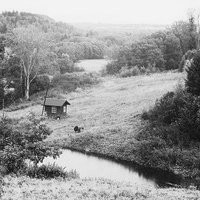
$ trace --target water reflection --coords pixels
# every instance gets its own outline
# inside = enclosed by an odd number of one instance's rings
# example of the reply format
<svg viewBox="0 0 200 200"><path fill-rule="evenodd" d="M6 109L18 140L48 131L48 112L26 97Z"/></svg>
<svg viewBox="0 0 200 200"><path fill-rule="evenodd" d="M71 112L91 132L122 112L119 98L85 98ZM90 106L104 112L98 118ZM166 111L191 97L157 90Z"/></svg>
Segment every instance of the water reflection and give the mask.
<svg viewBox="0 0 200 200"><path fill-rule="evenodd" d="M87 155L82 153L69 150L63 150L63 152L59 158L55 160L51 158L46 158L43 163L54 163L54 162L60 166L65 167L66 170L76 169L76 170L80 175L81 178L95 178L99 177L101 178L105 178L117 181L124 181L132 183L139 185L145 185L151 187L161 186L159 187L167 186L167 183L180 184L181 179L171 174L162 172L158 170L153 170L146 168L140 167L136 165L131 164L131 165L126 162L119 162L90 155Z"/></svg>

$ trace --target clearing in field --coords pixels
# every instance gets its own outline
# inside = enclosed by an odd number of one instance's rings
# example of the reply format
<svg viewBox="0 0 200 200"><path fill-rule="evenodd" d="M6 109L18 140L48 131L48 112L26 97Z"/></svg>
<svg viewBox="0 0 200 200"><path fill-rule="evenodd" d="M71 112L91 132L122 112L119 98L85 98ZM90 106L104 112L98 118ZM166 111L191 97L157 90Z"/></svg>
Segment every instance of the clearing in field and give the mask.
<svg viewBox="0 0 200 200"><path fill-rule="evenodd" d="M90 72L99 72L106 66L109 61L105 59L89 59L91 60L87 59L89 60L82 60L77 63L78 68L79 67L82 67L85 71Z"/></svg>

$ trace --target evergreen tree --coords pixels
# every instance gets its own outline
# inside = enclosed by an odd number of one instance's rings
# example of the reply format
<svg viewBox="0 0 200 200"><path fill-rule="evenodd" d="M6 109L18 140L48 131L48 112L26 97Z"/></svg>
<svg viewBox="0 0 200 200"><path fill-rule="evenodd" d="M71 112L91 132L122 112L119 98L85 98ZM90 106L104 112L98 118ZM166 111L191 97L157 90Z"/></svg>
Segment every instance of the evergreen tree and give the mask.
<svg viewBox="0 0 200 200"><path fill-rule="evenodd" d="M195 49L196 49L197 45L197 40L196 42L197 36L196 31L195 19L193 15L191 15L189 19L189 48L190 50Z"/></svg>
<svg viewBox="0 0 200 200"><path fill-rule="evenodd" d="M186 87L188 91L189 92L193 94L194 95L195 95L199 96L200 94L200 51L198 51L194 57L190 67L186 70L187 72Z"/></svg>

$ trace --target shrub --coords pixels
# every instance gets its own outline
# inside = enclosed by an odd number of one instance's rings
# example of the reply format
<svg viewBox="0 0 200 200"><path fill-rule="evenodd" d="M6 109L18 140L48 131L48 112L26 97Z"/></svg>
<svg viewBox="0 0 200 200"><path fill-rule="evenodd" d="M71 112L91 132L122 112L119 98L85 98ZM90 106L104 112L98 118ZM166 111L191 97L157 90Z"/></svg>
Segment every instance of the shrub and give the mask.
<svg viewBox="0 0 200 200"><path fill-rule="evenodd" d="M194 96L183 88L179 87L175 92L169 92L156 102L154 108L147 112L144 112L142 116L143 119L148 119L149 121L140 133L135 137L139 141L135 150L136 158L145 165L156 167L159 167L163 169L178 169L187 170L189 176L198 177L200 173L200 161L199 157L200 135L200 97ZM196 184L200 183L198 180Z"/></svg>
<svg viewBox="0 0 200 200"><path fill-rule="evenodd" d="M69 91L67 92L74 91L76 88L81 87L88 86L93 84L97 84L99 82L99 78L94 74L90 73L67 73L65 74L57 74L57 75L53 77L52 81L52 85L53 87L62 89L64 92Z"/></svg>
<svg viewBox="0 0 200 200"><path fill-rule="evenodd" d="M123 68L116 62L115 61L108 63L106 66L106 70L107 74L112 75L118 74L121 68Z"/></svg>
<svg viewBox="0 0 200 200"><path fill-rule="evenodd" d="M47 126L43 124L40 118L36 118L32 113L26 120L14 120L3 118L0 122L0 163L6 170L8 174L12 172L16 173L20 170L23 170L26 166L25 160L29 160L33 162L35 166L40 162L42 162L45 157L50 156L55 158L60 155L60 151L56 148L50 147L43 142L51 132Z"/></svg>
<svg viewBox="0 0 200 200"><path fill-rule="evenodd" d="M38 92L46 90L50 85L50 79L48 75L40 75L36 77L33 81L30 86L30 95L31 95Z"/></svg>
<svg viewBox="0 0 200 200"><path fill-rule="evenodd" d="M140 74L141 72L138 66L135 66L131 68L132 76L135 76Z"/></svg>
<svg viewBox="0 0 200 200"><path fill-rule="evenodd" d="M74 65L74 67L73 71L76 72L84 72L85 71L83 67L80 67L76 65Z"/></svg>
<svg viewBox="0 0 200 200"><path fill-rule="evenodd" d="M130 68L129 70L127 67L122 67L119 72L119 76L125 78L125 77L129 77L132 76L132 72Z"/></svg>
<svg viewBox="0 0 200 200"><path fill-rule="evenodd" d="M193 58L193 60L190 67L186 70L187 72L186 87L187 91L193 94L194 95L198 95L199 97L200 93L200 51L198 51L196 55Z"/></svg>
<svg viewBox="0 0 200 200"><path fill-rule="evenodd" d="M183 55L179 66L179 70L180 72L184 71L185 68L189 66L187 66L188 64L187 65L188 62L186 61L191 61L197 53L197 50L195 49L191 50L189 50Z"/></svg>
<svg viewBox="0 0 200 200"><path fill-rule="evenodd" d="M144 112L142 116L144 120L145 119L148 119L152 121L159 121L163 123L170 124L173 122L175 122L178 116L178 113L181 106L183 105L184 101L184 93L183 91L179 91L179 93L169 92L164 95L160 100L157 100L153 109L149 110L149 112Z"/></svg>
<svg viewBox="0 0 200 200"><path fill-rule="evenodd" d="M184 137L189 139L190 140L196 140L200 141L200 97L195 97L191 95L187 95L185 99L183 107L180 107L178 117L177 122L176 122L179 128L179 129Z"/></svg>
<svg viewBox="0 0 200 200"><path fill-rule="evenodd" d="M32 178L48 179L53 178L58 178L58 177L71 179L76 178L80 177L79 176L76 171L73 171L73 170L69 172L65 171L65 168L59 166L54 164L47 164L49 165L44 165L33 167L35 166L29 166L26 170L26 175L27 175Z"/></svg>
<svg viewBox="0 0 200 200"><path fill-rule="evenodd" d="M122 67L120 70L119 76L122 77L126 77L135 76L140 74L140 69L136 66L132 67Z"/></svg>

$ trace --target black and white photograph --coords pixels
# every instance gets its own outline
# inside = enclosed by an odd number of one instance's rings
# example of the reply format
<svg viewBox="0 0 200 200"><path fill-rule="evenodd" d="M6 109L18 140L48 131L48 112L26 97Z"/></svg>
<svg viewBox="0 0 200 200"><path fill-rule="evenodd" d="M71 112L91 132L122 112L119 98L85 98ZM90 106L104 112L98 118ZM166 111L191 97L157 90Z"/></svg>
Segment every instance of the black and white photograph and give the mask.
<svg viewBox="0 0 200 200"><path fill-rule="evenodd" d="M0 5L0 200L200 200L200 0L12 0L1 0Z"/></svg>

